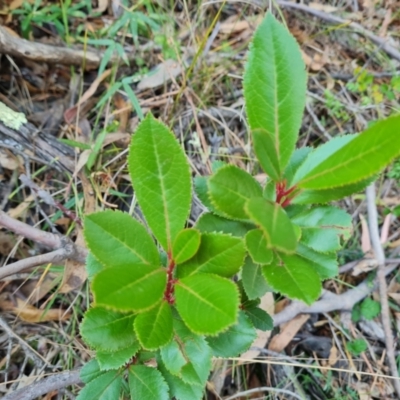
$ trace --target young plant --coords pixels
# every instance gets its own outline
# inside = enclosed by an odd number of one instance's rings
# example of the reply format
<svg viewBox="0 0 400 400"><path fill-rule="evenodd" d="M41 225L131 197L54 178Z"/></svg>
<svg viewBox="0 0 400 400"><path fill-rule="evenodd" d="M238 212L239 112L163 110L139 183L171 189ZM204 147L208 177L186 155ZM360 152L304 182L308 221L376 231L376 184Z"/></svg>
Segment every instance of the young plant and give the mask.
<svg viewBox="0 0 400 400"><path fill-rule="evenodd" d="M129 170L136 196L146 224L118 211L107 211L88 215L85 219L84 235L90 252L87 264L94 300L94 306L87 311L81 325L82 338L96 351L96 358L83 367L81 376L86 385L77 400L118 399L125 390L133 399L150 400L192 400L201 399L210 370L212 356L223 357L235 356L248 349L256 336L256 329L272 329L272 322L267 313L258 307L260 297L270 289L310 304L320 296L322 280L337 275L336 253L340 248L340 237L350 235L351 217L342 210L325 204L363 189L384 166L400 152L398 134L400 118L394 117L377 123L361 134L339 137L316 149L307 148L295 149L304 109L306 89L306 72L297 43L287 30L269 13L256 31L250 51L244 82L248 121L257 159L268 177L263 187L251 175L233 165L215 162L213 176L196 179L196 191L210 211L202 216L193 228L187 225L192 191L190 168L184 153L172 133L161 123L148 114L133 136L129 154Z"/></svg>

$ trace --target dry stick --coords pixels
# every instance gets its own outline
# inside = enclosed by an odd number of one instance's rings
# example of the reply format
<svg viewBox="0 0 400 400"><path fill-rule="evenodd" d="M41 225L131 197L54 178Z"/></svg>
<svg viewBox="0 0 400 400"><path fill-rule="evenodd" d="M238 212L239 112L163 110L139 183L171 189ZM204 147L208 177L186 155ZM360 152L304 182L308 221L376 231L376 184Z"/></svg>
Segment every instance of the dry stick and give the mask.
<svg viewBox="0 0 400 400"><path fill-rule="evenodd" d="M4 27L0 27L0 53L22 58L28 59L39 62L54 63L69 65L84 66L92 69L98 67L104 57L104 53L96 51L92 49L87 51L33 42L14 36L7 31ZM128 58L133 58L137 56L134 51L128 51ZM109 63L117 62L118 56L111 56Z"/></svg>
<svg viewBox="0 0 400 400"><path fill-rule="evenodd" d="M377 279L379 289L381 308L381 319L385 336L385 341L387 353L387 358L392 376L396 378L399 378L394 351L394 343L390 320L390 313L387 292L387 285L385 277L385 255L380 240L378 224L378 217L376 205L375 186L374 183L367 187L366 192L368 212L368 218L371 241L375 256L378 262ZM396 379L393 382L398 398L400 398L400 381Z"/></svg>
<svg viewBox="0 0 400 400"><path fill-rule="evenodd" d="M2 398L2 400L32 400L38 397L59 389L72 385L82 383L79 375L81 371L77 370L72 371L68 371L60 373L53 375L34 383L15 391L9 394Z"/></svg>
<svg viewBox="0 0 400 400"><path fill-rule="evenodd" d="M52 252L41 255L30 257L16 262L5 266L0 268L0 281L4 278L21 272L34 267L51 263L59 263L69 258L68 250L61 248Z"/></svg>
<svg viewBox="0 0 400 400"><path fill-rule="evenodd" d="M326 291L323 294L322 299L310 306L308 306L304 303L299 301L294 301L282 311L273 316L274 326L278 326L289 321L301 313L323 313L341 310L352 310L354 305L363 299L377 288L377 283L372 286L369 279L367 279L354 288L344 293L339 295ZM399 266L395 265L390 267L385 268L383 272L385 276L389 274Z"/></svg>
<svg viewBox="0 0 400 400"><path fill-rule="evenodd" d="M357 23L320 11L307 6L302 4L294 3L288 1L282 0L277 0L277 4L281 6L306 12L319 18L331 23L336 23L341 25L345 25L357 31L366 37L385 51L389 55L400 62L400 52L388 43L388 39L382 38L374 34L370 31L366 29L361 25Z"/></svg>
<svg viewBox="0 0 400 400"><path fill-rule="evenodd" d="M0 227L4 227L17 234L25 237L42 244L50 248L57 249L58 251L39 256L32 257L1 268L0 269L0 279L13 274L38 265L41 256L44 263L52 262L52 259L57 262L64 260L69 258L84 264L87 256L87 249L74 244L69 238L42 231L29 225L15 219L7 215L4 211L0 210Z"/></svg>

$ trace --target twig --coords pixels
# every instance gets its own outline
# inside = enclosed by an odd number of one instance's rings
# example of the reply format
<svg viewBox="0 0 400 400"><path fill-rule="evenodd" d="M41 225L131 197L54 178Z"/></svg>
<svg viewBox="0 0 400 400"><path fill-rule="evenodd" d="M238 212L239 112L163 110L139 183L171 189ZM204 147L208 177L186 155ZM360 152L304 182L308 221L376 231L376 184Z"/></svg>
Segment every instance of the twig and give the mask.
<svg viewBox="0 0 400 400"><path fill-rule="evenodd" d="M51 263L59 263L69 258L69 253L65 248L61 248L52 252L41 255L30 257L5 266L0 268L0 281L4 278L21 272L34 267Z"/></svg>
<svg viewBox="0 0 400 400"><path fill-rule="evenodd" d="M328 13L314 9L303 4L296 3L283 0L277 0L277 4L283 7L285 7L299 10L315 16L328 22L332 23L336 23L341 25L345 25L357 31L366 37L385 51L389 55L400 62L400 52L388 43L388 39L383 38L376 35L359 24Z"/></svg>
<svg viewBox="0 0 400 400"><path fill-rule="evenodd" d="M50 248L60 248L62 244L61 241L61 236L46 232L40 230L22 222L15 219L7 215L4 211L0 211L0 226L4 227L13 232L19 235L23 236L36 242L38 242Z"/></svg>
<svg viewBox="0 0 400 400"><path fill-rule="evenodd" d="M366 192L368 212L368 218L371 241L376 258L378 262L377 275L377 280L379 289L381 308L381 319L385 336L385 341L387 353L387 358L392 376L398 378L399 376L396 363L394 351L394 342L390 320L390 312L387 294L387 285L385 277L385 256L380 239L378 224L378 215L376 206L375 185L374 183L367 187ZM392 381L399 399L400 397L400 382L397 380Z"/></svg>
<svg viewBox="0 0 400 400"><path fill-rule="evenodd" d="M250 389L245 391L239 392L234 395L224 399L227 400L231 400L243 397L252 394L260 392L265 392L278 393L285 394L297 399L304 400L304 398L288 390L272 387L257 387L259 388ZM7 399L2 399L5 400L9 400Z"/></svg>
<svg viewBox="0 0 400 400"><path fill-rule="evenodd" d="M367 279L353 289L339 295L326 291L323 294L322 299L310 306L298 301L293 302L282 311L277 314L273 317L274 322L274 326L278 326L292 319L302 313L323 313L340 310L351 310L355 304L363 299L377 288L377 282L375 285L371 285L369 279ZM385 276L389 274L396 269L398 265L392 266L384 269Z"/></svg>
<svg viewBox="0 0 400 400"><path fill-rule="evenodd" d="M32 400L38 397L51 392L71 385L78 384L82 382L79 375L81 371L77 370L72 371L68 371L56 374L40 380L27 386L17 390L9 394L2 398L2 400Z"/></svg>
<svg viewBox="0 0 400 400"><path fill-rule="evenodd" d="M0 26L0 53L22 58L28 59L39 62L55 63L80 66L91 69L98 67L104 57L104 53L93 50L82 50L56 46L29 41L12 35L4 28ZM111 64L117 61L119 57L115 55L110 58L109 64ZM128 51L129 57L133 59L136 55L134 51Z"/></svg>
<svg viewBox="0 0 400 400"><path fill-rule="evenodd" d="M17 234L42 244L53 249L64 249L69 255L65 258L70 258L84 264L87 254L87 250L72 243L68 238L50 233L42 231L29 225L15 219L7 215L4 211L0 210L0 225Z"/></svg>

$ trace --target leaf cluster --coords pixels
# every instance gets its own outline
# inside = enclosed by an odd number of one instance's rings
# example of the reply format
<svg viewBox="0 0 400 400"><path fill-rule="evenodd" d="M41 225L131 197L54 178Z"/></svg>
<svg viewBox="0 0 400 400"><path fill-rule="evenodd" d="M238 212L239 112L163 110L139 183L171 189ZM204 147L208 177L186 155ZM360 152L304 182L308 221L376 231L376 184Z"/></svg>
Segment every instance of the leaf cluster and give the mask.
<svg viewBox="0 0 400 400"><path fill-rule="evenodd" d="M87 262L94 302L82 321L81 334L86 343L96 351L96 358L83 368L82 377L87 386L79 394L78 400L118 398L120 391L128 391L134 399L200 399L211 368L211 357L235 356L248 349L256 336L256 329L272 329L272 318L259 307L260 297L271 290L310 304L321 294L322 281L337 274L337 252L341 247L341 240L351 235L351 218L345 211L327 204L364 188L383 167L400 152L395 145L400 118L394 117L377 123L361 134L339 137L316 149L306 148L295 149L305 103L306 73L298 45L286 29L268 14L254 35L244 79L244 88L249 126L256 157L267 178L263 186L248 173L233 165L215 163L212 176L196 178L194 188L209 211L201 216L193 227L187 224L192 198L192 181L188 160L172 132L150 114L142 121L132 139L129 151L129 171L137 200L147 225L120 211L107 211L88 215L85 219L84 236L90 252Z"/></svg>

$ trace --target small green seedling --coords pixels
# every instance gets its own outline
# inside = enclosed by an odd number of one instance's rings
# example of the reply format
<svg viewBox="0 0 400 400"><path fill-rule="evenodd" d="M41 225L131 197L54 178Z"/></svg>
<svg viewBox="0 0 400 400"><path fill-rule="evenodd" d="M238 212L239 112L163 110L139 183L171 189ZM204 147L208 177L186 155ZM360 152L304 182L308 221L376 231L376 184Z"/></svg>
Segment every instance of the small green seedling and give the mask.
<svg viewBox="0 0 400 400"><path fill-rule="evenodd" d="M350 236L351 218L344 210L325 204L364 189L377 173L400 153L399 116L378 122L361 134L338 137L316 149L308 148L295 149L304 109L306 92L306 72L297 43L287 30L269 13L256 31L250 51L244 81L244 89L249 127L256 157L269 179L261 186L251 175L235 166L215 162L213 175L196 179L194 188L209 210L192 228L187 221L191 207L192 189L190 167L185 155L173 134L150 114L144 119L133 136L129 152L129 171L136 197L146 222L145 224L120 211L107 211L88 215L85 219L84 235L89 251L87 266L94 298L93 306L87 311L81 325L82 338L96 353L95 358L83 367L81 376L86 385L77 400L118 399L123 393L139 400L194 400L202 398L211 367L211 358L236 356L248 349L256 336L256 329L269 330L273 325L270 316L259 307L260 298L270 289L311 305L321 295L322 281L337 274L337 252L341 247L341 238Z"/></svg>

